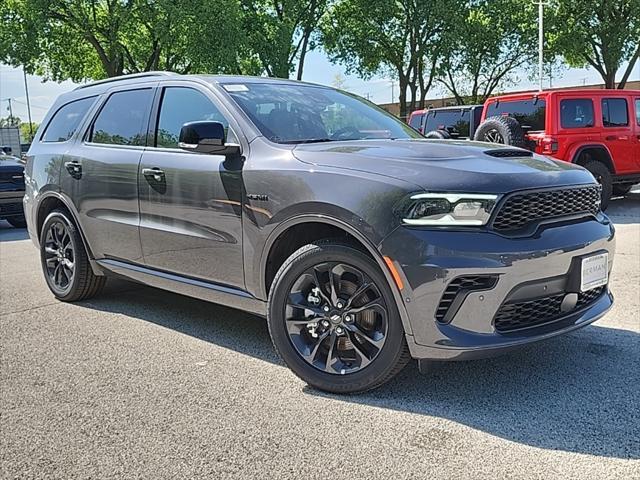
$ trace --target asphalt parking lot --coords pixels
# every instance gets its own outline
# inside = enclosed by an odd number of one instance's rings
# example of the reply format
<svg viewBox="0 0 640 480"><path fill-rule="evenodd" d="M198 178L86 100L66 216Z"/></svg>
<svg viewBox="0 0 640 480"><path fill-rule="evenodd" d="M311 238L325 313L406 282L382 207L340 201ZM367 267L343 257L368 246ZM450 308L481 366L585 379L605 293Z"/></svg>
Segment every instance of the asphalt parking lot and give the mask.
<svg viewBox="0 0 640 480"><path fill-rule="evenodd" d="M588 478L640 479L640 190L625 199L614 201L609 211L617 226L618 243L611 286L617 302L611 313L590 327L503 357L475 362L446 364L424 376L411 363L396 379L379 390L359 396L334 396L315 392L294 376L275 355L263 320L241 312L122 281L112 281L100 297L74 305L56 302L44 284L36 251L24 232L0 221L0 477L5 478L380 478L515 479Z"/></svg>

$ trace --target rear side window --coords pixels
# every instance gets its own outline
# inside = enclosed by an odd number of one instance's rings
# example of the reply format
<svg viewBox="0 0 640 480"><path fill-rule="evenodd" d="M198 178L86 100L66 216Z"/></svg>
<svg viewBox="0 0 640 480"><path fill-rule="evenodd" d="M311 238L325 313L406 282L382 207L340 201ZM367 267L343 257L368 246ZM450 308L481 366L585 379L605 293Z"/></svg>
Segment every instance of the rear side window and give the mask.
<svg viewBox="0 0 640 480"><path fill-rule="evenodd" d="M611 98L602 100L602 106L603 126L608 127L614 127L627 126L629 123L628 119L627 102L625 98Z"/></svg>
<svg viewBox="0 0 640 480"><path fill-rule="evenodd" d="M470 110L466 109L453 109L449 110L435 110L427 112L427 117L425 125L425 132L429 132L435 130L446 130L461 137L469 137L469 132Z"/></svg>
<svg viewBox="0 0 640 480"><path fill-rule="evenodd" d="M640 99L636 99L635 101L636 119L638 125L640 126Z"/></svg>
<svg viewBox="0 0 640 480"><path fill-rule="evenodd" d="M42 136L40 141L47 142L63 142L69 139L74 134L80 123L85 116L87 112L94 102L96 97L90 97L71 102L63 106L55 113Z"/></svg>
<svg viewBox="0 0 640 480"><path fill-rule="evenodd" d="M419 114L415 114L410 117L409 125L413 128L417 130L421 130L420 129L424 115L423 113Z"/></svg>
<svg viewBox="0 0 640 480"><path fill-rule="evenodd" d="M184 123L194 121L216 121L221 123L227 128L228 122L212 102L203 94L191 88L179 87L169 87L164 90L156 135L156 143L157 147L177 148L180 130Z"/></svg>
<svg viewBox="0 0 640 480"><path fill-rule="evenodd" d="M560 101L560 111L561 127L567 129L594 127L594 107L591 99L565 99Z"/></svg>
<svg viewBox="0 0 640 480"><path fill-rule="evenodd" d="M95 120L92 130L90 141L94 143L121 145L145 145L148 117L152 99L152 89L140 89L114 93L109 97Z"/></svg>
<svg viewBox="0 0 640 480"><path fill-rule="evenodd" d="M516 119L522 127L532 131L544 131L545 127L546 109L546 101L541 99L532 98L527 100L501 101L493 102L489 104L487 112L487 117L492 116L510 116Z"/></svg>

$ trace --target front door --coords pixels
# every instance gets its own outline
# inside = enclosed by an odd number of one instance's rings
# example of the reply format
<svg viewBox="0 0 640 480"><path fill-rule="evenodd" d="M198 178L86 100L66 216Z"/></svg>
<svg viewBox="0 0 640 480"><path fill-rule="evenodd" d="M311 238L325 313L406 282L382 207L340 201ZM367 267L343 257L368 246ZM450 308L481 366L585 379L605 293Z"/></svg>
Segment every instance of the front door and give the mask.
<svg viewBox="0 0 640 480"><path fill-rule="evenodd" d="M198 86L189 87L177 86L164 86L160 97L153 134L154 146L144 151L139 174L140 208L141 217L140 237L146 265L155 269L244 289L242 254L241 202L242 194L241 158L187 152L178 148L179 131L184 123L199 120L221 121L228 128L228 123L210 92Z"/></svg>
<svg viewBox="0 0 640 480"><path fill-rule="evenodd" d="M114 258L142 264L142 255L138 230L139 218L138 195L138 167L145 147L146 135L154 92L154 87L145 88L113 91L107 95L84 138L73 151L73 155L65 155L64 175L72 185L71 196L78 212L83 231L96 258Z"/></svg>

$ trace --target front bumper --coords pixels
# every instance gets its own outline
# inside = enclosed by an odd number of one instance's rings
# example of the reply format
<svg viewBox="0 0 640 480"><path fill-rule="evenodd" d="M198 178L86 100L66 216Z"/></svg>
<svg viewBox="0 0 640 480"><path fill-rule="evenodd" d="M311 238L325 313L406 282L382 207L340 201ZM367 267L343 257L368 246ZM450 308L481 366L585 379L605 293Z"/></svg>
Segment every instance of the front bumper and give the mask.
<svg viewBox="0 0 640 480"><path fill-rule="evenodd" d="M529 343L552 337L592 323L606 313L612 306L613 298L607 288L596 298L585 305L530 327L506 332L497 330L494 319L500 307L515 295L531 290L531 298L537 298L569 287L573 272L572 261L576 258L605 251L609 252L609 272L615 252L614 227L605 215L601 214L597 219L574 220L541 227L533 237L510 238L486 231L434 230L398 228L379 245L382 254L391 258L400 269L404 285L402 293L409 324L407 339L414 358L457 360L495 355ZM437 320L438 308L447 287L453 279L474 275L492 275L497 279L490 289L469 292L447 321Z"/></svg>

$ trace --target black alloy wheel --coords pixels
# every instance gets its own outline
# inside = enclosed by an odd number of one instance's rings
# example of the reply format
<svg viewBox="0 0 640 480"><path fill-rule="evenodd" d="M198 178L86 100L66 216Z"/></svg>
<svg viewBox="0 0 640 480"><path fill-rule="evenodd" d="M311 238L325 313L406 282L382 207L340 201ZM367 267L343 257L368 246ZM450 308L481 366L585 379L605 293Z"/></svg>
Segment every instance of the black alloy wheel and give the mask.
<svg viewBox="0 0 640 480"><path fill-rule="evenodd" d="M42 269L48 286L54 296L60 300L70 302L81 300L93 297L102 289L106 282L106 277L97 275L93 271L81 236L67 211L54 210L45 219L40 236L40 250Z"/></svg>
<svg viewBox="0 0 640 480"><path fill-rule="evenodd" d="M49 224L44 240L44 260L46 267L46 272L51 283L61 292L66 292L70 287L73 281L75 273L75 253L70 233L65 224L61 221L55 221Z"/></svg>
<svg viewBox="0 0 640 480"><path fill-rule="evenodd" d="M501 144L505 144L504 138L497 129L489 129L485 134L485 141L493 143Z"/></svg>
<svg viewBox="0 0 640 480"><path fill-rule="evenodd" d="M276 274L270 289L268 304L268 323L270 335L277 351L291 370L310 385L321 390L337 393L356 393L376 388L395 376L411 358L406 341L402 322L390 284L374 259L355 245L335 240L323 240L302 247L288 257Z"/></svg>
<svg viewBox="0 0 640 480"><path fill-rule="evenodd" d="M295 281L289 293L285 318L289 339L304 360L317 369L333 374L345 374L354 372L367 367L378 355L385 343L388 326L388 312L386 304L377 287L365 273L351 265L334 262L327 262L307 268Z"/></svg>

